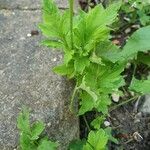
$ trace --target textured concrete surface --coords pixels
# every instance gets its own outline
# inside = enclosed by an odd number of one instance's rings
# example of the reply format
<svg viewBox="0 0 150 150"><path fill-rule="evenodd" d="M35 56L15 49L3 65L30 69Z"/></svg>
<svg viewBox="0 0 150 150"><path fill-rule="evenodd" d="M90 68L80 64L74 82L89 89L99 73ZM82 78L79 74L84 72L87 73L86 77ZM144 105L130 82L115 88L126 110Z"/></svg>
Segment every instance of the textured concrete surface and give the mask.
<svg viewBox="0 0 150 150"><path fill-rule="evenodd" d="M60 150L64 150L69 141L78 136L78 119L69 112L68 107L70 95L72 88L71 84L63 78L57 75L52 72L52 68L61 62L62 56L60 52L54 51L40 46L40 42L42 37L41 34L32 36L30 38L29 34L33 30L37 30L37 25L41 19L41 14L40 10L23 10L15 9L11 10L5 9L1 9L0 12L0 113L0 150L13 150L18 144L18 133L16 125L16 120L18 113L21 109L23 105L25 105L32 109L31 117L33 120L37 119L41 119L47 123L47 132L49 136L61 143ZM11 7L17 3L23 6L28 5L33 1L33 5L37 6L40 4L36 1L20 0L12 1L14 0L0 0L0 6L7 4Z"/></svg>
<svg viewBox="0 0 150 150"><path fill-rule="evenodd" d="M42 0L0 0L0 8L15 9L38 9L42 6L41 5ZM53 0L57 2L58 7L63 8L68 8L68 0ZM77 5L77 0L75 0L75 4Z"/></svg>
<svg viewBox="0 0 150 150"><path fill-rule="evenodd" d="M143 99L143 104L140 109L140 111L144 113L145 114L150 114L150 93L149 95L145 95Z"/></svg>

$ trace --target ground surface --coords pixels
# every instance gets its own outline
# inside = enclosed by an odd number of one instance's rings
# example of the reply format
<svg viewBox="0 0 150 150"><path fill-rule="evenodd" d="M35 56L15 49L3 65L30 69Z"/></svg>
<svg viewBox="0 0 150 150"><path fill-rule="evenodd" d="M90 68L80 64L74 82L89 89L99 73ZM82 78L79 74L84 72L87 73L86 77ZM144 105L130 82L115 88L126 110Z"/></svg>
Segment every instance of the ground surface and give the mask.
<svg viewBox="0 0 150 150"><path fill-rule="evenodd" d="M121 150L119 149L123 148L123 150L142 150L140 149L149 150L150 148L150 109L148 108L149 106L147 104L147 109L144 105L149 103L146 102L144 97L140 99L138 106L135 104L137 104L137 100L136 102L132 102L124 106L119 108L112 112L111 113L110 118L112 125L112 126L114 129L114 135L120 140L120 144L118 146L112 144L111 150ZM146 99L149 101L150 99ZM145 111L146 108L147 111Z"/></svg>
<svg viewBox="0 0 150 150"><path fill-rule="evenodd" d="M14 1L10 0L0 0L0 113L0 150L11 150L16 148L18 144L18 133L16 125L16 120L18 113L21 109L24 104L32 109L31 117L33 120L37 119L41 119L47 123L47 133L52 139L57 140L61 143L60 150L66 149L68 142L74 138L78 137L78 119L72 115L69 111L68 107L70 95L72 90L72 86L69 82L57 75L52 72L52 68L61 62L62 56L60 52L55 51L44 48L40 45L40 43L42 36L37 27L38 24L41 20L40 2L31 0L18 0ZM65 1L59 0L61 1L57 1L59 7L64 8L67 6Z"/></svg>

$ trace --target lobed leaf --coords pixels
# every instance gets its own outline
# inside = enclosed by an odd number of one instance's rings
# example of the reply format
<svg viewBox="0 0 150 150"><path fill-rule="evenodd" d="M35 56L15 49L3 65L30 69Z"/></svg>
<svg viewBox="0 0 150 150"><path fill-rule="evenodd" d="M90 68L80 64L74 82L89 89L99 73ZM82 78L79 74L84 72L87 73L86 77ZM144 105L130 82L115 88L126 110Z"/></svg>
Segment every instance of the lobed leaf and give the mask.
<svg viewBox="0 0 150 150"><path fill-rule="evenodd" d="M129 88L131 89L129 90L132 90L143 95L145 94L149 94L150 92L150 78L147 80L138 80L134 78L133 77L131 84Z"/></svg>
<svg viewBox="0 0 150 150"><path fill-rule="evenodd" d="M108 141L108 136L104 130L102 129L100 129L96 131L90 131L89 135L88 136L88 140L86 144L83 148L83 150L94 150L92 149L97 150L106 150L106 145Z"/></svg>

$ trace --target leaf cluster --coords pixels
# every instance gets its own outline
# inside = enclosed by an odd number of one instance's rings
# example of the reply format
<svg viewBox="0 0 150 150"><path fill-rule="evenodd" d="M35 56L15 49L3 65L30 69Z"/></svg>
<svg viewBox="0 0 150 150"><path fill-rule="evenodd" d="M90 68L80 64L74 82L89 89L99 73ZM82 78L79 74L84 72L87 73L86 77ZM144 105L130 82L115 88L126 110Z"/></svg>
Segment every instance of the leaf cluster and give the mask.
<svg viewBox="0 0 150 150"><path fill-rule="evenodd" d="M26 108L24 108L22 112L21 111L17 119L17 126L20 131L20 149L23 150L54 150L58 147L58 143L53 142L49 140L48 139L47 137L43 137L43 138L40 137L45 128L45 126L43 122L39 121L37 121L32 124L30 124L29 114L29 110Z"/></svg>

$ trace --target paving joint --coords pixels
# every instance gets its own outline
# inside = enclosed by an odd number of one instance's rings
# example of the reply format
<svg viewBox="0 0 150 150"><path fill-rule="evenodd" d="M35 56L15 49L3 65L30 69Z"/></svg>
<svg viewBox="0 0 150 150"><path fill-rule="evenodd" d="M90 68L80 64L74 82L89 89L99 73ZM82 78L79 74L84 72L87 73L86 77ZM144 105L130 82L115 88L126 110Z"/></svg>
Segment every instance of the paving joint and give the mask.
<svg viewBox="0 0 150 150"><path fill-rule="evenodd" d="M19 7L14 8L4 7L0 7L0 10L6 10L13 11L17 10L24 11L35 11L43 9L39 7L40 8L29 8L23 7L25 8ZM59 8L61 10L65 10L70 8L60 7Z"/></svg>

